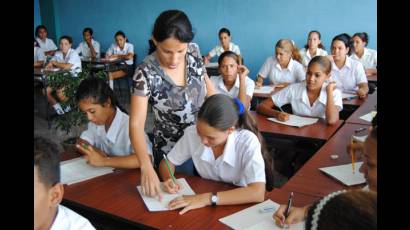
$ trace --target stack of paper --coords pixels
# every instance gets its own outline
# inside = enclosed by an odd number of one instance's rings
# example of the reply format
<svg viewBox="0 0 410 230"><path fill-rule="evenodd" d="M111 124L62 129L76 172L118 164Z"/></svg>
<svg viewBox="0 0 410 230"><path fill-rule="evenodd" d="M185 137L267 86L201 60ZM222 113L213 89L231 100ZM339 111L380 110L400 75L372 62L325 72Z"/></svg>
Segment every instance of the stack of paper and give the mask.
<svg viewBox="0 0 410 230"><path fill-rule="evenodd" d="M259 88L256 88L255 86L254 93L265 94L271 94L274 90L275 87L273 86L265 85L267 86L263 86Z"/></svg>
<svg viewBox="0 0 410 230"><path fill-rule="evenodd" d="M289 114L289 118L288 120L284 122L279 120L275 118L267 118L268 120L282 124L286 125L299 127L299 128L304 126L309 125L316 123L319 119L317 118L313 118L303 117L295 115Z"/></svg>
<svg viewBox="0 0 410 230"><path fill-rule="evenodd" d="M256 229L261 230L268 229L272 230L279 229L283 229L277 226L273 218L273 215L279 207L279 204L269 199L268 200L235 213L225 217L218 220L233 229L247 229L245 230ZM305 223L304 221L296 224L291 225L289 229L300 230L304 229ZM272 208L272 210L268 212L263 212L259 211L263 208Z"/></svg>
<svg viewBox="0 0 410 230"><path fill-rule="evenodd" d="M95 167L90 165L86 163L85 157L79 157L66 161L60 162L61 176L61 183L70 185L71 184L87 180L96 177L107 174L113 172L114 168L108 167Z"/></svg>
<svg viewBox="0 0 410 230"><path fill-rule="evenodd" d="M168 205L170 201L174 199L183 195L195 195L194 191L191 188L185 179L186 178L180 178L176 180L178 184L182 185L182 189L175 194L170 194L166 192L165 192L163 183L161 183L161 189L162 201L160 202L157 197L150 197L143 195L141 190L141 186L137 186L138 191L140 194L143 200L149 211L165 211L169 210Z"/></svg>
<svg viewBox="0 0 410 230"><path fill-rule="evenodd" d="M359 168L360 168L363 162L356 162L355 165L355 169L353 174L353 170L352 165L351 163L343 165L329 167L319 168L319 170L320 170L336 179L337 180L343 183L344 185L349 186L355 185L362 184L366 182L365 178L363 174L359 172Z"/></svg>
<svg viewBox="0 0 410 230"><path fill-rule="evenodd" d="M360 117L360 119L370 122L372 121L372 119L376 116L377 112L378 111L371 111L371 112Z"/></svg>

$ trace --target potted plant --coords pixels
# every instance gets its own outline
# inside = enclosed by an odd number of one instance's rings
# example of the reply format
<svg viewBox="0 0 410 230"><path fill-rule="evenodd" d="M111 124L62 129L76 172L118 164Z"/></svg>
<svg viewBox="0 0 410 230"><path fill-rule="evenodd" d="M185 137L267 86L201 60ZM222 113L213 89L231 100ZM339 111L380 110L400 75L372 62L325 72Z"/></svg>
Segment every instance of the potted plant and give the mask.
<svg viewBox="0 0 410 230"><path fill-rule="evenodd" d="M61 143L65 151L73 151L75 143L79 135L78 130L72 132L74 127L78 127L86 123L87 119L85 115L80 111L75 101L75 97L76 91L81 81L92 76L100 78L107 79L106 73L102 70L99 71L93 74L91 73L90 68L85 67L82 72L79 73L77 77L73 77L70 72L58 73L53 73L48 75L47 80L48 84L51 88L56 89L63 87L64 89L64 94L68 99L60 104L64 107L70 106L71 111L58 116L53 119L55 123L55 128L65 132L69 137Z"/></svg>

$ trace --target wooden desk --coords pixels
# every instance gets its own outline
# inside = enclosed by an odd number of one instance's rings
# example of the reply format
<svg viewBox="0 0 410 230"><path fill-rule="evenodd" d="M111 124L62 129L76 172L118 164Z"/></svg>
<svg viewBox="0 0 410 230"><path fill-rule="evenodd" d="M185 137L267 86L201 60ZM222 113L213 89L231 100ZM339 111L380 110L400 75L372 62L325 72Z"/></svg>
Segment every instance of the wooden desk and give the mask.
<svg viewBox="0 0 410 230"><path fill-rule="evenodd" d="M336 132L343 122L341 119L336 124L332 125L327 125L324 119L320 119L317 123L299 128L285 125L277 123L267 120L267 117L259 114L254 111L249 112L253 115L257 123L258 128L260 132L266 133L283 135L288 136L292 136L304 138L327 140Z"/></svg>
<svg viewBox="0 0 410 230"><path fill-rule="evenodd" d="M92 69L103 69L107 74L107 78L108 76L108 72L109 72L111 67L115 65L126 61L125 59L119 58L111 60L110 59L100 58L82 58L81 60L83 65L87 65L88 64L90 65ZM102 68L98 66L101 65L102 67Z"/></svg>
<svg viewBox="0 0 410 230"><path fill-rule="evenodd" d="M367 78L368 82L372 82L377 83L377 75L373 75L371 76L367 76Z"/></svg>
<svg viewBox="0 0 410 230"><path fill-rule="evenodd" d="M360 117L372 111L376 110L377 102L377 91L370 95L369 95L363 104L346 120L346 123L360 124L367 125L371 125L371 122L368 122L364 120L360 119Z"/></svg>
<svg viewBox="0 0 410 230"><path fill-rule="evenodd" d="M313 157L306 162L303 166L282 188L282 189L290 191L297 191L308 195L321 197L338 190L350 188L321 172L318 168L351 163L351 159L346 150L346 147L354 131L359 128L368 128L368 125L354 124L344 124L342 128L325 144L321 147L319 151L315 153ZM340 157L337 159L331 159L330 154L336 154ZM359 135L366 135L368 132L363 132ZM358 161L363 161L358 156ZM361 187L364 185L353 186L356 187Z"/></svg>

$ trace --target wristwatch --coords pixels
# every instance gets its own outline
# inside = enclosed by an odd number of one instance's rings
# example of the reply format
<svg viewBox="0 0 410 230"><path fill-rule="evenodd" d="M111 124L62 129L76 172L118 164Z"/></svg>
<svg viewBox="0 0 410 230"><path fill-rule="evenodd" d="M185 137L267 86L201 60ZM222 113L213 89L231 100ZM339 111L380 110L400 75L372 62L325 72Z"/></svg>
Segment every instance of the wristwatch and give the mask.
<svg viewBox="0 0 410 230"><path fill-rule="evenodd" d="M216 192L215 194L213 191L211 198L211 204L212 206L216 206L218 201L218 197Z"/></svg>

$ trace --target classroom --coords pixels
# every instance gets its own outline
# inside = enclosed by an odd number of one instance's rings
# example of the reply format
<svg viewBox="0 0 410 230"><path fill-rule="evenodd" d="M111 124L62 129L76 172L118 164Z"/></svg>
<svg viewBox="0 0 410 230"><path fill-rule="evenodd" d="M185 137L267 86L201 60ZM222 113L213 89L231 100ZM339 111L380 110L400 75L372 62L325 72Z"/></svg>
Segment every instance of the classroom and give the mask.
<svg viewBox="0 0 410 230"><path fill-rule="evenodd" d="M34 0L34 172L35 190L34 229L41 229L280 229L289 226L293 229L377 229L377 2L369 0L340 2L335 0L304 1L300 0L287 1L211 0L205 2L184 0L167 1L59 0Z"/></svg>

